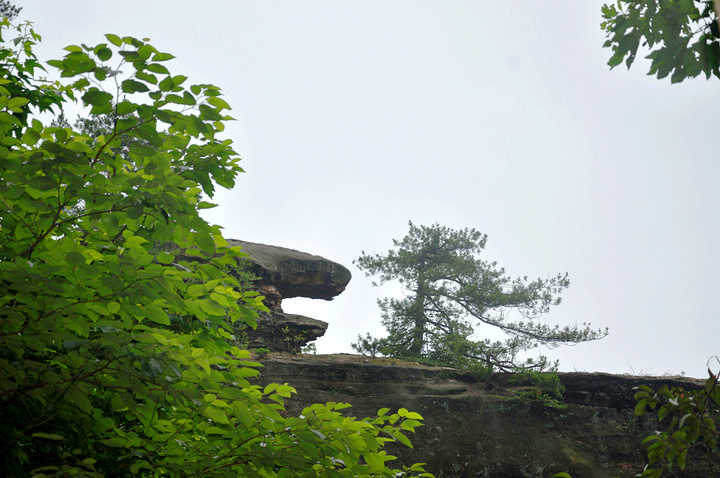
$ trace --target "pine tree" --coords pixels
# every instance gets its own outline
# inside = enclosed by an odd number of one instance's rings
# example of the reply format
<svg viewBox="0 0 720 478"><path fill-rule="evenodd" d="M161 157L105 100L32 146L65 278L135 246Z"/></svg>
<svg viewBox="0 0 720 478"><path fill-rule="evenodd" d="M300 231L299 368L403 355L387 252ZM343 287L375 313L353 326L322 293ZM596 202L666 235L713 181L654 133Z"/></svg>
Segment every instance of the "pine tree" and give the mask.
<svg viewBox="0 0 720 478"><path fill-rule="evenodd" d="M568 274L530 281L525 277L513 279L494 263L478 258L487 243L487 236L473 229L455 230L438 225L416 227L411 221L409 233L401 241L393 240L394 248L384 254L369 255L364 252L354 263L369 276L379 276L376 286L397 279L407 293L404 299L386 298L378 301L388 336L384 338L362 337L352 347L359 351L413 359L426 359L440 364L461 367L479 363L488 368L505 371L521 369L542 370L551 367L545 357L520 363L518 353L543 345L549 347L600 339L608 332L590 329L588 324L561 327L540 323L538 319L561 301L560 293L569 286ZM475 327L487 325L501 329L508 337L505 342L474 339ZM511 320L510 314L513 310L520 316L520 320Z"/></svg>

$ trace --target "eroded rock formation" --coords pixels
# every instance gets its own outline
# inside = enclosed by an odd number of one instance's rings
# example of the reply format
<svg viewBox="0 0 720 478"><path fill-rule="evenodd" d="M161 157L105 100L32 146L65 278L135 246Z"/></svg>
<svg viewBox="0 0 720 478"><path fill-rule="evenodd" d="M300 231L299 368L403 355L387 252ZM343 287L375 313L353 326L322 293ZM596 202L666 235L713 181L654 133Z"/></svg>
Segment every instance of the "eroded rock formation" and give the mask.
<svg viewBox="0 0 720 478"><path fill-rule="evenodd" d="M295 314L285 313L282 308L282 299L298 297L331 300L343 291L351 278L351 272L343 266L322 257L287 248L236 240L227 240L230 246L240 246L249 257L251 271L258 279L254 285L265 298L265 304L271 312L261 314L256 330L246 330L250 348L264 348L274 351L296 352L308 343L324 335L328 326L326 322Z"/></svg>

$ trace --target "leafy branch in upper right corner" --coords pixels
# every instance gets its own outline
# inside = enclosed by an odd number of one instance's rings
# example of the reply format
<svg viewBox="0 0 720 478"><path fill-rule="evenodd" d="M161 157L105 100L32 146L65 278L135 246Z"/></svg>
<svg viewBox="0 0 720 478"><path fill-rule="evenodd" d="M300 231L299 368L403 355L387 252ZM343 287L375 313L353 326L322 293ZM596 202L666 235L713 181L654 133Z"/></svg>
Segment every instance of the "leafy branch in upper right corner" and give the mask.
<svg viewBox="0 0 720 478"><path fill-rule="evenodd" d="M660 2L653 0L620 0L615 4L607 4L602 7L603 21L600 26L606 33L607 40L603 47L611 48L613 53L608 63L612 69L624 61L629 69L633 63L640 48L650 50L645 58L652 60L648 75L656 75L659 80L669 75L672 83L677 83L704 73L707 79L713 76L720 78L720 26L717 20L717 11L720 1L668 0Z"/></svg>

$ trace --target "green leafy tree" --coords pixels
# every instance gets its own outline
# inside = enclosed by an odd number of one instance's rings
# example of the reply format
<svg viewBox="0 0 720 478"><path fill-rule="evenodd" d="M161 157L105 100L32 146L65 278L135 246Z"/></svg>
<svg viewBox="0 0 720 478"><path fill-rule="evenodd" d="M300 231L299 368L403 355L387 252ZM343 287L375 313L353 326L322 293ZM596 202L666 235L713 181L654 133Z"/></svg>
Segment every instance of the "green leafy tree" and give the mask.
<svg viewBox="0 0 720 478"><path fill-rule="evenodd" d="M257 375L259 364L249 361L249 353L232 345L233 324L256 325L257 310L265 310L260 296L240 286L243 277L236 268L241 251L228 247L218 227L204 222L198 211L210 207L216 184L230 189L241 169L230 141L220 138L229 107L217 87L207 84L185 85L187 77L171 74L165 65L172 55L158 51L145 40L109 34L98 46L67 46L65 58L49 62L66 82L47 83L36 78L43 68L32 51L39 37L28 25L17 28L17 39L7 45L3 39L11 25L3 18L0 31L0 325L0 468L5 476L237 476L260 477L308 476L422 476L420 465L398 470L387 466L393 458L382 449L387 441L411 445L405 434L421 424L421 416L401 408L396 414L382 408L376 417L360 420L346 416L347 403L313 404L296 417L288 415L282 404L295 390L288 385L253 386L248 379ZM64 125L46 126L35 114L41 111L59 113L64 102L76 99L89 109L89 118L112 118L111 124L94 137Z"/></svg>
<svg viewBox="0 0 720 478"><path fill-rule="evenodd" d="M591 330L588 325L559 327L542 324L537 320L554 305L560 304L560 292L570 285L566 274L530 281L526 277L511 279L496 263L484 261L478 257L486 245L487 237L473 229L454 230L438 225L417 227L410 221L408 234L401 240L393 240L395 248L384 254L369 255L364 252L354 263L369 276L379 276L376 286L397 279L407 295L402 299L386 298L378 301L388 336L380 339L368 335L352 345L356 350L412 359L424 359L451 366L469 367L479 363L488 368L504 371L523 369L528 370L543 370L551 367L545 357L521 362L518 358L519 353L541 345L552 347L602 338L608 332ZM474 340L475 327L480 325L498 328L509 336L506 341ZM517 311L521 320L510 320L510 311Z"/></svg>
<svg viewBox="0 0 720 478"><path fill-rule="evenodd" d="M675 83L704 74L708 80L711 76L720 77L720 25L717 17L720 1L668 0L620 0L615 4L607 4L602 7L603 22L601 26L606 33L607 40L604 46L612 49L613 53L608 63L612 69L624 61L628 68L632 65L639 50L647 52L646 58L651 60L648 75L655 75L660 79L670 76L671 83Z"/></svg>

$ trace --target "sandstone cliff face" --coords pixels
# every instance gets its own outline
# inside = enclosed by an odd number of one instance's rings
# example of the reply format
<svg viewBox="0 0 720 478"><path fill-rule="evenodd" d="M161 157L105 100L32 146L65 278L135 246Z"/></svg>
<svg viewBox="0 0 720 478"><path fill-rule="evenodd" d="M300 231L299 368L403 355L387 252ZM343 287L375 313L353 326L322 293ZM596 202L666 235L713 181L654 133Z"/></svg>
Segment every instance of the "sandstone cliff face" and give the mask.
<svg viewBox="0 0 720 478"><path fill-rule="evenodd" d="M560 410L516 398L517 387L503 385L501 377L491 386L449 369L407 364L392 360L349 355L315 356L296 356L280 354L263 361L260 383L291 383L299 393L287 403L289 412L298 413L308 404L331 401L352 403L352 416L374 416L380 407L405 408L422 414L426 423L411 439L415 449L400 447L391 449L405 463L422 462L438 477L550 477L561 471L569 472L576 478L630 477L641 471L645 463L645 453L641 443L643 438L654 431L657 425L653 417L635 417L634 412L633 388L642 383L658 388L664 384L701 387L702 381L682 378L631 377L597 373L573 373L559 374L565 389L567 408ZM685 473L665 476L708 476L701 471L688 469Z"/></svg>

